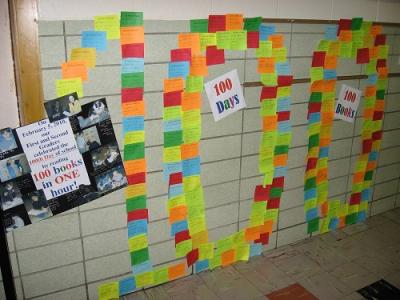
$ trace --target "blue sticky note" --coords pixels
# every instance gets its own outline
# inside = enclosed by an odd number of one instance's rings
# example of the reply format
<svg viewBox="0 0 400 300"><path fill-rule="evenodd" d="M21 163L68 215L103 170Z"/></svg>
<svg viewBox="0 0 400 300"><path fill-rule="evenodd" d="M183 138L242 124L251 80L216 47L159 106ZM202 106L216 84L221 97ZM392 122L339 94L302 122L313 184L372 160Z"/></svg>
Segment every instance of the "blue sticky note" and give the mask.
<svg viewBox="0 0 400 300"><path fill-rule="evenodd" d="M365 221L367 217L366 212L367 211L359 211L357 217L357 222L360 222Z"/></svg>
<svg viewBox="0 0 400 300"><path fill-rule="evenodd" d="M153 270L152 269L152 264L150 260L149 260L142 263L132 266L132 273L135 275L144 272Z"/></svg>
<svg viewBox="0 0 400 300"><path fill-rule="evenodd" d="M209 267L209 260L207 259L205 260L197 261L195 264L195 273L198 273L208 269Z"/></svg>
<svg viewBox="0 0 400 300"><path fill-rule="evenodd" d="M310 113L309 116L309 122L311 123L315 123L320 122L321 118L321 116L320 112L316 112L314 113Z"/></svg>
<svg viewBox="0 0 400 300"><path fill-rule="evenodd" d="M312 220L316 218L318 218L318 208L313 208L306 211L306 221Z"/></svg>
<svg viewBox="0 0 400 300"><path fill-rule="evenodd" d="M144 117L139 117L133 116L135 117L128 117L124 118L122 123L123 127L123 133L125 134L126 132L133 131L143 131L144 129Z"/></svg>
<svg viewBox="0 0 400 300"><path fill-rule="evenodd" d="M182 166L181 162L176 162L174 163L164 163L163 173L164 177L164 180L169 180L169 175L175 173L182 172Z"/></svg>
<svg viewBox="0 0 400 300"><path fill-rule="evenodd" d="M338 78L337 77L336 70L324 70L324 74L323 76L324 80L329 80Z"/></svg>
<svg viewBox="0 0 400 300"><path fill-rule="evenodd" d="M312 199L317 197L317 190L316 188L312 188L307 190L304 192L304 199L307 200Z"/></svg>
<svg viewBox="0 0 400 300"><path fill-rule="evenodd" d="M370 75L369 75L367 79L367 83L373 85L377 83L378 79L378 78L377 74L372 74Z"/></svg>
<svg viewBox="0 0 400 300"><path fill-rule="evenodd" d="M369 201L370 197L370 188L362 190L361 197L362 201Z"/></svg>
<svg viewBox="0 0 400 300"><path fill-rule="evenodd" d="M332 230L338 229L337 228L339 224L339 219L337 218L332 218L330 221L329 225L329 229Z"/></svg>
<svg viewBox="0 0 400 300"><path fill-rule="evenodd" d="M189 75L190 71L190 66L188 61L182 61L180 62L170 62L168 66L168 77L170 78L183 77L185 80L188 75Z"/></svg>
<svg viewBox="0 0 400 300"><path fill-rule="evenodd" d="M288 62L283 62L285 63L277 63L275 64L276 70L278 75L291 75L291 70L290 66Z"/></svg>
<svg viewBox="0 0 400 300"><path fill-rule="evenodd" d="M268 38L269 36L274 34L276 29L275 26L276 25L266 24L261 24L259 28L259 32L260 40L268 40Z"/></svg>
<svg viewBox="0 0 400 300"><path fill-rule="evenodd" d="M327 25L325 28L325 30L324 39L329 40L336 40L337 36L338 29L338 25L337 24L333 24L331 25Z"/></svg>
<svg viewBox="0 0 400 300"><path fill-rule="evenodd" d="M278 131L281 133L286 132L290 132L291 130L291 128L290 121L281 121L283 122L278 122Z"/></svg>
<svg viewBox="0 0 400 300"><path fill-rule="evenodd" d="M290 98L288 97L284 97L282 98L278 98L277 105L277 111L279 112L286 111L290 111Z"/></svg>
<svg viewBox="0 0 400 300"><path fill-rule="evenodd" d="M183 176L199 175L200 173L200 157L190 159L184 160L183 159L182 164Z"/></svg>
<svg viewBox="0 0 400 300"><path fill-rule="evenodd" d="M169 187L169 198L175 197L183 194L183 185L181 184L175 184L177 185L173 185Z"/></svg>
<svg viewBox="0 0 400 300"><path fill-rule="evenodd" d="M144 72L144 59L142 58L124 58L123 60L122 58L121 68L121 72L122 74L129 73L133 73Z"/></svg>
<svg viewBox="0 0 400 300"><path fill-rule="evenodd" d="M119 296L122 296L131 293L136 290L136 285L134 277L128 277L130 278L122 279L119 282Z"/></svg>
<svg viewBox="0 0 400 300"><path fill-rule="evenodd" d="M378 154L378 152L376 151L371 151L369 155L369 161L377 160Z"/></svg>
<svg viewBox="0 0 400 300"><path fill-rule="evenodd" d="M164 132L177 131L183 130L182 129L182 123L181 119L176 119L178 120L173 120L165 121L163 125L164 125Z"/></svg>
<svg viewBox="0 0 400 300"><path fill-rule="evenodd" d="M181 232L187 230L188 230L188 224L186 220L181 221L177 222L171 224L171 235L172 237L176 235L176 233Z"/></svg>
<svg viewBox="0 0 400 300"><path fill-rule="evenodd" d="M329 147L320 147L319 154L319 158L324 158L329 156Z"/></svg>
<svg viewBox="0 0 400 300"><path fill-rule="evenodd" d="M148 229L148 227L147 220L143 220L145 219L141 220L137 220L129 222L128 223L128 237L133 237L133 236L145 233L147 233Z"/></svg>
<svg viewBox="0 0 400 300"><path fill-rule="evenodd" d="M106 33L105 31L84 31L82 32L81 43L81 47L86 48L95 48L97 52L98 51L106 51L107 46Z"/></svg>
<svg viewBox="0 0 400 300"><path fill-rule="evenodd" d="M263 247L262 248L262 244L258 243L254 244L250 244L250 257L257 256L261 255Z"/></svg>
<svg viewBox="0 0 400 300"><path fill-rule="evenodd" d="M286 175L287 171L287 167L276 167L274 171L274 178L281 177L287 176Z"/></svg>

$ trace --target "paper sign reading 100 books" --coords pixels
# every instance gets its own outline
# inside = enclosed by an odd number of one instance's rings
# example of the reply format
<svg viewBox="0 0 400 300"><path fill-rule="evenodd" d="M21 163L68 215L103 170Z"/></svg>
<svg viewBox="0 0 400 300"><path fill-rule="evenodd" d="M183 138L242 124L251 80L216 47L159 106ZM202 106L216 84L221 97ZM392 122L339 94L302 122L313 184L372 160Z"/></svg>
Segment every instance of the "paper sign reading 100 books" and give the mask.
<svg viewBox="0 0 400 300"><path fill-rule="evenodd" d="M93 200L127 185L125 172L105 98L99 99L81 106L77 94L73 93L44 103L49 118L26 126L15 129L7 128L0 130L0 186L1 210L7 232L58 214Z"/></svg>

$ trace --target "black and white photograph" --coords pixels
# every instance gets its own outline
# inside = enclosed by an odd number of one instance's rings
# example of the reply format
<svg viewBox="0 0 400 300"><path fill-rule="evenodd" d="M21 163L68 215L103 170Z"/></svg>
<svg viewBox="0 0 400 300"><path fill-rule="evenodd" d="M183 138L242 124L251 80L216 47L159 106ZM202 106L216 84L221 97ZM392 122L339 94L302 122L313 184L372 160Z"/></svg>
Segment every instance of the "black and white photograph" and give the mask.
<svg viewBox="0 0 400 300"><path fill-rule="evenodd" d="M97 187L99 191L100 192L105 193L112 190L123 186L127 184L127 180L125 176L125 171L124 173L123 165L120 165L99 175L95 177Z"/></svg>
<svg viewBox="0 0 400 300"><path fill-rule="evenodd" d="M71 94L66 95L53 100L48 101L45 103L45 107L50 123L67 117L71 117L81 112L81 105L76 92Z"/></svg>
<svg viewBox="0 0 400 300"><path fill-rule="evenodd" d="M15 182L11 181L8 182L1 185L0 186L0 187L1 206L3 210L7 210L13 207L23 204L22 194L18 186Z"/></svg>
<svg viewBox="0 0 400 300"><path fill-rule="evenodd" d="M11 232L13 230L24 227L25 226L31 224L31 222L28 215L24 205L22 204L3 212L4 218L5 227L7 232Z"/></svg>
<svg viewBox="0 0 400 300"><path fill-rule="evenodd" d="M95 171L100 169L103 168L109 168L113 166L118 162L121 162L121 157L116 143L111 143L113 144L108 144L101 147L91 152L91 157L93 168Z"/></svg>
<svg viewBox="0 0 400 300"><path fill-rule="evenodd" d="M82 111L80 115L78 117L79 125L82 129L98 123L110 118L110 116L105 98L101 98L101 99L91 102L82 106Z"/></svg>
<svg viewBox="0 0 400 300"><path fill-rule="evenodd" d="M13 179L25 174L30 173L30 168L27 160L25 154L19 154L0 161L0 181L3 182Z"/></svg>
<svg viewBox="0 0 400 300"><path fill-rule="evenodd" d="M78 132L75 135L75 137L80 153L84 153L98 148L101 146L101 143L99 135L96 126L94 126Z"/></svg>
<svg viewBox="0 0 400 300"><path fill-rule="evenodd" d="M39 190L40 191L35 191L24 195L24 204L30 219L32 223L34 223L41 220L49 217L53 215L50 209L48 202L45 197L43 191Z"/></svg>
<svg viewBox="0 0 400 300"><path fill-rule="evenodd" d="M18 147L13 132L11 128L7 128L0 130L0 153L2 153L16 149Z"/></svg>

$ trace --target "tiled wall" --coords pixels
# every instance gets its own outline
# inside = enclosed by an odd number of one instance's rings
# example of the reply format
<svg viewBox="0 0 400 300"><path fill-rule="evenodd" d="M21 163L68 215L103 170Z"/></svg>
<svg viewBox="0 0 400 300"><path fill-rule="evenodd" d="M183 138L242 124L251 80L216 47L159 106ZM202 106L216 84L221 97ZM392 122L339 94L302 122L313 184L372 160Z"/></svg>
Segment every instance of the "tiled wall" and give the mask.
<svg viewBox="0 0 400 300"><path fill-rule="evenodd" d="M119 191L105 197L61 215L17 231L9 237L18 293L21 299L96 299L98 284L130 274L130 260L127 245L126 215L123 192ZM258 173L258 148L260 136L259 100L260 87L243 89L248 107L217 123L213 119L207 100L203 95L201 158L202 162L202 180L205 187L206 217L211 239L216 239L236 231L244 226L248 218L254 187L262 181ZM162 84L167 75L167 65L169 50L177 47L177 32L187 32L190 24L186 21L145 21L145 97L147 114L145 123L146 139L146 155L148 166L148 204L150 211L150 255L155 265L174 261L174 243L169 234L166 205L167 184L162 179ZM269 248L278 247L307 237L303 200L304 164L307 150L306 123L308 92L308 84L294 84L291 108L292 112L293 137L279 219L270 242ZM370 214L377 214L400 205L399 189L400 157L400 78L390 78L386 100L383 143L376 174L373 198L370 208ZM55 79L61 78L60 66L67 58L71 49L80 45L80 32L93 26L92 21L41 21L40 34L45 100L55 98ZM354 125L340 121L334 122L329 169L330 197L343 199L350 194L352 168L360 148L360 133L362 120L358 118ZM85 102L104 95L108 100L116 132L122 149L121 139L119 41L111 41L107 52L98 54L98 66L90 71L90 81L84 85ZM324 25L277 24L277 31L284 34L292 68L295 78L308 77L313 46L323 37ZM208 80L233 69L237 69L242 82L257 81L255 51L228 52L225 65L211 67ZM400 52L400 28L384 28L389 35L391 72L400 72L399 58ZM361 67L351 60L340 60L337 75L357 75L361 73ZM362 88L365 84L364 80L350 80L343 83Z"/></svg>

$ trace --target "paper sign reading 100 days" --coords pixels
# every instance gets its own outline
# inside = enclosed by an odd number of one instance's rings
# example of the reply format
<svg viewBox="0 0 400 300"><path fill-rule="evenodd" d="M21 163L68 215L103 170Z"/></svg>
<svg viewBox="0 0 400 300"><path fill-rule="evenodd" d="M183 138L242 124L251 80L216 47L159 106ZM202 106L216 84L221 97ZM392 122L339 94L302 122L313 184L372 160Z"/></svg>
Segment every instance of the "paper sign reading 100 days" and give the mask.
<svg viewBox="0 0 400 300"><path fill-rule="evenodd" d="M238 76L237 70L235 69L206 83L204 86L208 97L213 115L216 122L227 116L247 106L246 105L241 86Z"/></svg>
<svg viewBox="0 0 400 300"><path fill-rule="evenodd" d="M359 90L346 85L342 85L338 99L336 103L335 110L335 116L337 119L341 119L348 122L353 122L356 117L357 110L360 100L362 92Z"/></svg>

